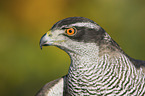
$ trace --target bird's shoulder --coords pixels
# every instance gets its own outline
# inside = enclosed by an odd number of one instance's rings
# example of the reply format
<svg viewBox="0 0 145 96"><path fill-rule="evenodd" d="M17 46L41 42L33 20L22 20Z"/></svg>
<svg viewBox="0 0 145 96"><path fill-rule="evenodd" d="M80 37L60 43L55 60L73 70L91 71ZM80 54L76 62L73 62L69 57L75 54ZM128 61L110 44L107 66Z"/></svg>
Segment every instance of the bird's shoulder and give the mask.
<svg viewBox="0 0 145 96"><path fill-rule="evenodd" d="M50 82L49 82L42 87L36 95L37 96L63 96L64 86L64 80L65 76L60 78L59 78Z"/></svg>
<svg viewBox="0 0 145 96"><path fill-rule="evenodd" d="M130 61L134 64L134 66L138 69L142 68L143 73L145 74L145 61L141 60L139 60L129 57Z"/></svg>

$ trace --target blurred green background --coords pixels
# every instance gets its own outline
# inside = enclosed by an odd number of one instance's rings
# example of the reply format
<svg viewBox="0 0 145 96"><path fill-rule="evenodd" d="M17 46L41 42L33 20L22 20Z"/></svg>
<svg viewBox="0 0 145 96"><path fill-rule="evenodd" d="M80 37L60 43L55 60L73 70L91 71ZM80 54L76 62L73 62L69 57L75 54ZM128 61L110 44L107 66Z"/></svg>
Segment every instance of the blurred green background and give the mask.
<svg viewBox="0 0 145 96"><path fill-rule="evenodd" d="M95 21L107 31L111 36L123 49L127 54L134 58L139 59L145 60L145 50L144 52L145 46L145 0L0 0L0 96L34 96L39 89L46 83L50 81L60 77L66 74L69 68L70 60L67 54L63 51L55 47L44 47L42 51L40 50L39 45L39 41L42 35L50 29L52 25L58 21L67 17L77 16L81 16L89 18Z"/></svg>

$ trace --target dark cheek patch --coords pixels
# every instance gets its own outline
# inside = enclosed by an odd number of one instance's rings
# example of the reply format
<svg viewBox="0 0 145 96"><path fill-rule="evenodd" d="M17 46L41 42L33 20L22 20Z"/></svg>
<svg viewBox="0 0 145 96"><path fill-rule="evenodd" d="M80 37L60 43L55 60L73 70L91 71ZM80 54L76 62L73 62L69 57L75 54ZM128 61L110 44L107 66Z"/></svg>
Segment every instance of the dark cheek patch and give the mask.
<svg viewBox="0 0 145 96"><path fill-rule="evenodd" d="M85 33L86 31L82 28L83 29L77 28L77 33L73 36L69 36L69 38L79 42L83 40L84 38Z"/></svg>
<svg viewBox="0 0 145 96"><path fill-rule="evenodd" d="M73 36L70 36L64 35L71 39L78 42L87 42L85 43L89 42L93 42L92 43L94 42L99 44L99 41L102 40L104 35L105 31L101 30L98 31L94 29L87 28L81 27L83 28L75 28L77 29L77 33Z"/></svg>

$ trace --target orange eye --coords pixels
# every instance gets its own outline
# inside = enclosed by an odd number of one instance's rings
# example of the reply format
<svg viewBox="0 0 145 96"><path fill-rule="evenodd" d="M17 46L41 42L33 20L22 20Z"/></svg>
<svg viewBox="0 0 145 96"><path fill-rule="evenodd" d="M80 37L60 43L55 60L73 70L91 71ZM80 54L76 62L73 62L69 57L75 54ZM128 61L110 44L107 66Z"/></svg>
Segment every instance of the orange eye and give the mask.
<svg viewBox="0 0 145 96"><path fill-rule="evenodd" d="M73 27L73 28L66 29L66 34L72 36L73 34L74 36L76 32L76 28Z"/></svg>

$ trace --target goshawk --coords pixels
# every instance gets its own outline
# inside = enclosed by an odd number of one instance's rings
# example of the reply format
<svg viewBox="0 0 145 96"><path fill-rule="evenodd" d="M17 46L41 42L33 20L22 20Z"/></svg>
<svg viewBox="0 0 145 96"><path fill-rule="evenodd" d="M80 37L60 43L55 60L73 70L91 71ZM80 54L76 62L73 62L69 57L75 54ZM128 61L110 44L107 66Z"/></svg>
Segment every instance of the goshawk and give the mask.
<svg viewBox="0 0 145 96"><path fill-rule="evenodd" d="M130 57L123 51L120 47L105 31L105 30L92 20L82 17L71 17L62 20L53 25L53 26L47 33L43 35L40 41L40 47L45 46L55 46L63 50L69 55L71 59L71 63L68 72L68 74L63 77L56 80L50 82L43 87L37 94L37 96L73 96L82 95L80 96L86 95L88 96L93 95L97 96L98 95L103 95L108 96L106 95L120 96L124 95L128 96L132 95L137 96L141 96L145 95L145 61L137 60Z"/></svg>

